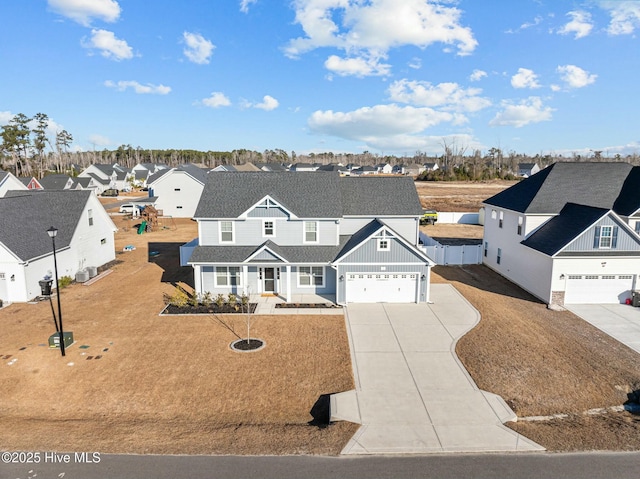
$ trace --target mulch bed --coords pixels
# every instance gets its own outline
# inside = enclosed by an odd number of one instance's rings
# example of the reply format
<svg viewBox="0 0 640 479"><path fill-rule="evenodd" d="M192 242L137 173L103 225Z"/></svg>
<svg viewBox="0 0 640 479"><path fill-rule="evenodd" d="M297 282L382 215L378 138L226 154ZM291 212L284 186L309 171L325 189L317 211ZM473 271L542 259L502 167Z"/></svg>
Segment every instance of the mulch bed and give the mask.
<svg viewBox="0 0 640 479"><path fill-rule="evenodd" d="M241 306L233 307L229 305L224 305L220 307L214 304L207 306L202 305L194 306L189 305L183 306L178 306L170 304L165 307L165 309L159 314L166 315L174 315L185 314L189 315L194 314L247 314L247 306ZM257 303L249 303L249 313L254 313L257 307Z"/></svg>

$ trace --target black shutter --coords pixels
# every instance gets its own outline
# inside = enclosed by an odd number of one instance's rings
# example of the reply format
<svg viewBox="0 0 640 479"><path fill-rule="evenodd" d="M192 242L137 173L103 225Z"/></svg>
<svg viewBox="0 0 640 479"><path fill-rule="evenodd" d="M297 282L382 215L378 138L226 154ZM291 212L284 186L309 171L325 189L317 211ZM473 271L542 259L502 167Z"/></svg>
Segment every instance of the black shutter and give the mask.
<svg viewBox="0 0 640 479"><path fill-rule="evenodd" d="M599 248L600 240L600 232L601 228L600 226L596 226L595 229L595 234L593 248L595 249Z"/></svg>
<svg viewBox="0 0 640 479"><path fill-rule="evenodd" d="M612 248L616 248L617 246L618 228L618 226L614 226L613 228L612 237L612 241L611 246Z"/></svg>

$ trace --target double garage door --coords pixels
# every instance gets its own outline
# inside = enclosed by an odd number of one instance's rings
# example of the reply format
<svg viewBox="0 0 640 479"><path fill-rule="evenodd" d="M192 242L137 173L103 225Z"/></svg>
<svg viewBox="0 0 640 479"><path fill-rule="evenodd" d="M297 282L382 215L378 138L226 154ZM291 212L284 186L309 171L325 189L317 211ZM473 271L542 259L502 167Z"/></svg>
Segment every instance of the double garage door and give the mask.
<svg viewBox="0 0 640 479"><path fill-rule="evenodd" d="M381 274L378 273L374 274L346 274L346 301L354 303L378 302L401 303L416 302L419 282L419 275L414 273L387 273Z"/></svg>
<svg viewBox="0 0 640 479"><path fill-rule="evenodd" d="M634 287L634 275L569 275L566 284L564 303L569 304L615 304L624 303L627 298L631 298L631 292Z"/></svg>

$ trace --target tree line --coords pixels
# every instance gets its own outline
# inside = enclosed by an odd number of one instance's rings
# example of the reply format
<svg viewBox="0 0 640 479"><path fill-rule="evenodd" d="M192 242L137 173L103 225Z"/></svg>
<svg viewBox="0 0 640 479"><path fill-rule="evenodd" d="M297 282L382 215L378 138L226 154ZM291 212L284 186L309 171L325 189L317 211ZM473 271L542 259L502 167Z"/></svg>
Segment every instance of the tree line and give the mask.
<svg viewBox="0 0 640 479"><path fill-rule="evenodd" d="M558 161L624 161L636 165L640 164L640 157L636 154L610 157L601 151L593 151L588 155L574 154L568 157L560 155L528 155L510 151L506 153L499 148L493 147L484 152L477 150L469 152L467 147L454 140L442 139L442 154L431 155L418 151L411 155L381 155L365 151L361 153L338 153L330 152L299 154L281 149L268 149L261 152L245 149L237 149L230 151L203 151L188 149L146 149L139 146L121 145L116 149L109 149L86 151L68 151L73 141L73 135L65 130L50 132L48 115L39 112L31 118L20 112L0 129L0 168L13 173L17 176L34 176L40 178L49 173L61 173L76 174L91 164L118 164L129 169L139 163L161 163L173 167L189 163L211 168L220 165L238 165L246 163L270 163L285 164L302 163L374 165L384 163L403 165L437 163L439 168L434 171L426 171L417 178L429 181L510 179L516 177L519 163L536 163L541 168Z"/></svg>

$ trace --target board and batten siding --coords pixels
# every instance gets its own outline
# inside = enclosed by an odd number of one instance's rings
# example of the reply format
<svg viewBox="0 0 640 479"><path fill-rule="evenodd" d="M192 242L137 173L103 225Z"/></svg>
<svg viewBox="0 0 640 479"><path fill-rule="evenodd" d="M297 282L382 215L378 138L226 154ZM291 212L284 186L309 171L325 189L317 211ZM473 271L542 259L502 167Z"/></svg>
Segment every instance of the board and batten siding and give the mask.
<svg viewBox="0 0 640 479"><path fill-rule="evenodd" d="M640 238L632 236L622 225L622 223L609 216L605 216L594 225L569 244L562 252L564 253L579 252L608 251L612 250L621 251L640 251ZM609 248L598 248L595 244L596 228L600 228L603 226L608 226L617 227L616 246Z"/></svg>
<svg viewBox="0 0 640 479"><path fill-rule="evenodd" d="M418 263L426 261L422 258L415 255L417 254L396 238L389 237L390 241L390 247L389 251L377 251L377 238L371 238L349 254L341 261L351 263L382 263L386 264L407 263Z"/></svg>
<svg viewBox="0 0 640 479"><path fill-rule="evenodd" d="M255 218L288 218L288 214L282 209L278 207L264 208L258 208L256 207L247 214L248 217Z"/></svg>

